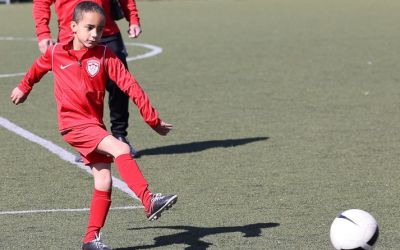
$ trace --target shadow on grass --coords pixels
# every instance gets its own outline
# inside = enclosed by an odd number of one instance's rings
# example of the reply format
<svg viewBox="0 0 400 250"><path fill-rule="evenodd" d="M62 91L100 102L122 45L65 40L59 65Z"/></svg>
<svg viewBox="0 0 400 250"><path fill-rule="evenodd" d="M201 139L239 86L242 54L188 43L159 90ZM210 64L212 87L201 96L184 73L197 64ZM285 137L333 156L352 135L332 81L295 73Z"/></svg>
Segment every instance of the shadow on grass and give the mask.
<svg viewBox="0 0 400 250"><path fill-rule="evenodd" d="M214 244L202 240L200 239L206 236L227 233L240 232L244 234L243 238L244 237L259 237L261 234L261 229L265 228L269 228L276 227L280 225L279 223L257 223L243 226L223 227L204 227L182 226L166 226L154 227L132 228L128 230L160 229L168 229L183 230L185 231L174 234L161 236L154 238L155 243L153 245L133 246L135 247L117 248L113 250L125 250L148 249L159 247L164 247L177 244L181 244L188 245L185 249L190 249L203 250Z"/></svg>
<svg viewBox="0 0 400 250"><path fill-rule="evenodd" d="M138 157L145 155L150 155L171 154L177 154L190 153L202 151L212 148L225 147L234 147L254 142L258 141L267 140L270 138L268 137L254 137L250 138L229 139L223 140L213 140L196 142L181 144L152 148L141 150L140 149Z"/></svg>

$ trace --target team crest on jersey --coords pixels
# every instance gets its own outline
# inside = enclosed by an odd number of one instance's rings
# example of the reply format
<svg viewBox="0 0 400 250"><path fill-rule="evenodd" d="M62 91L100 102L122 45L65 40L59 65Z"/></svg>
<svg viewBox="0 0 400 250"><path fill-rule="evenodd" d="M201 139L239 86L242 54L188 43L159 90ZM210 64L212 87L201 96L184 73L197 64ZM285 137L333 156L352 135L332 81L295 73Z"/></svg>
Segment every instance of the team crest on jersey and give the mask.
<svg viewBox="0 0 400 250"><path fill-rule="evenodd" d="M92 77L94 77L99 72L100 68L100 62L96 60L89 60L87 64L86 71L87 69L88 74Z"/></svg>

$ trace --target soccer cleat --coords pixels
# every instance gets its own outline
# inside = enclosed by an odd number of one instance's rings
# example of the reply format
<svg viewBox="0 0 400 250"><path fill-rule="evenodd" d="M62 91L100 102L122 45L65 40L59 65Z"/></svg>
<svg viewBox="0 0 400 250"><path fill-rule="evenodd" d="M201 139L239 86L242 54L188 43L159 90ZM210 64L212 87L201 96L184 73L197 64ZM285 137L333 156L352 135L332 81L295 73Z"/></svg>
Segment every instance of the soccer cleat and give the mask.
<svg viewBox="0 0 400 250"><path fill-rule="evenodd" d="M121 141L129 145L131 155L133 158L138 157L139 157L139 152L133 148L133 147L125 136L114 135L112 135L116 138Z"/></svg>
<svg viewBox="0 0 400 250"><path fill-rule="evenodd" d="M83 163L83 161L80 154L79 153L75 155L75 157L74 161L77 163Z"/></svg>
<svg viewBox="0 0 400 250"><path fill-rule="evenodd" d="M97 236L96 234L96 238L93 240L89 242L83 244L82 246L82 250L113 250L101 241L100 236Z"/></svg>
<svg viewBox="0 0 400 250"><path fill-rule="evenodd" d="M146 215L149 221L153 221L158 219L161 215L161 213L165 210L167 210L172 207L172 205L176 203L177 201L177 195L163 195L160 193L156 193L158 194L152 194L150 212Z"/></svg>

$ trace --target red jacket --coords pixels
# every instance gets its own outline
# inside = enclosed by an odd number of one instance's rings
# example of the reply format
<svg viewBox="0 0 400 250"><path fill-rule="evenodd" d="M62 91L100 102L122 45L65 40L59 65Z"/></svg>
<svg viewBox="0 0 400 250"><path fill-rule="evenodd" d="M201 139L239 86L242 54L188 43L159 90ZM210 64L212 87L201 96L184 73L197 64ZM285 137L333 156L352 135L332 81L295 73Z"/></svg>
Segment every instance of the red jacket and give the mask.
<svg viewBox="0 0 400 250"><path fill-rule="evenodd" d="M67 42L73 34L70 28L70 24L73 16L74 7L83 0L34 0L32 13L35 24L36 35L39 41L40 41L46 38L51 38L49 25L51 14L51 10L50 8L53 3L55 4L55 9L58 19L58 26L59 30L58 37L58 42ZM111 16L110 0L90 0L97 3L104 9L106 16L106 22L103 33L104 37L110 36L120 32L118 26ZM131 24L136 24L140 25L140 21L137 10L135 0L119 0L127 21Z"/></svg>
<svg viewBox="0 0 400 250"><path fill-rule="evenodd" d="M105 89L106 83L108 78L114 81L122 91L128 95L138 107L140 113L145 121L150 127L154 128L160 124L157 111L152 106L147 96L135 79L126 69L122 63L115 55L112 51L105 46L101 45L88 49L77 51L72 50L72 43L64 44L57 43L49 48L43 55L36 60L19 84L18 88L27 95L31 91L34 84L38 82L48 71L52 71L54 75L54 94L57 107L57 111L59 130L62 131L77 126L92 124L104 126L103 117L103 113Z"/></svg>

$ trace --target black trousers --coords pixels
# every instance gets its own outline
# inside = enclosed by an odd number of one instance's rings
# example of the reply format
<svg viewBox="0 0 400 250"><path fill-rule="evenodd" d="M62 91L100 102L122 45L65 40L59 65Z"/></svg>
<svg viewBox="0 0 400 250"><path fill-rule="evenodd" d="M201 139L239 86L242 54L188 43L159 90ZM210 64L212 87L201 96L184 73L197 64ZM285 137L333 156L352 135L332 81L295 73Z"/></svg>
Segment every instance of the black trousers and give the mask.
<svg viewBox="0 0 400 250"><path fill-rule="evenodd" d="M108 102L110 111L111 131L114 136L127 136L127 132L129 115L128 108L129 110L129 97L119 89L119 88L112 80L108 80L106 88L109 94ZM115 53L117 57L121 60L128 70L128 67L126 59L128 54L127 53L122 37L120 33L110 36L101 38L101 43L105 45Z"/></svg>

